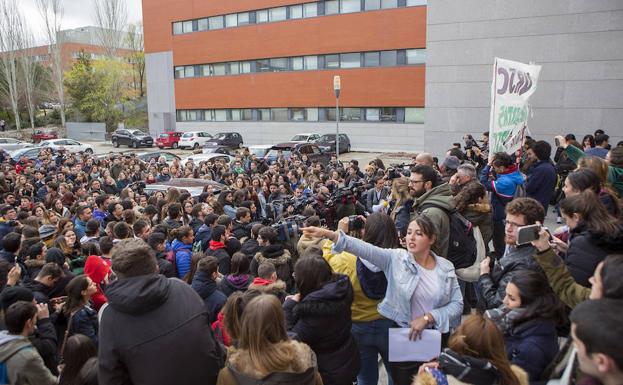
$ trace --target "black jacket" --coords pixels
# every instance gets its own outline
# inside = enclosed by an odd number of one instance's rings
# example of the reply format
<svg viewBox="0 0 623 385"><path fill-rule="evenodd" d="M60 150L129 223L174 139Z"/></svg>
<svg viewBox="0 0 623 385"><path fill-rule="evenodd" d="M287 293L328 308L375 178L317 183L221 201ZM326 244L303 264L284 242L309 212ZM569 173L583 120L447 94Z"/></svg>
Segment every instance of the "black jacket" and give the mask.
<svg viewBox="0 0 623 385"><path fill-rule="evenodd" d="M231 266L231 257L226 248L220 248L215 250L208 248L204 254L208 256L213 256L218 259L219 267L219 273L225 275L229 274Z"/></svg>
<svg viewBox="0 0 623 385"><path fill-rule="evenodd" d="M263 247L260 252L257 253L251 262L250 271L254 276L258 276L258 269L260 264L264 262L270 262L275 265L277 277L286 283L286 291L291 292L294 287L294 280L292 276L293 271L293 264L290 252L280 244L276 244Z"/></svg>
<svg viewBox="0 0 623 385"><path fill-rule="evenodd" d="M543 372L546 368L554 359L558 351L558 337L556 327L554 321L543 319L532 319L513 327L511 331L505 335L505 342L507 354L510 361L514 364L519 366L528 373L531 381L539 380Z"/></svg>
<svg viewBox="0 0 623 385"><path fill-rule="evenodd" d="M245 254L249 259L251 261L260 250L260 248L259 244L257 240L252 238L248 238L242 245L240 251L241 252Z"/></svg>
<svg viewBox="0 0 623 385"><path fill-rule="evenodd" d="M158 267L159 267L159 273L167 278L172 278L176 276L175 270L171 262L166 259L166 253L157 253L156 255Z"/></svg>
<svg viewBox="0 0 623 385"><path fill-rule="evenodd" d="M78 334L82 334L90 338L97 346L98 340L98 331L99 327L97 313L93 308L86 306L74 314L70 330L70 335Z"/></svg>
<svg viewBox="0 0 623 385"><path fill-rule="evenodd" d="M99 361L99 385L115 384L156 385L182 384L193 385L215 384L219 370L224 365L224 353L214 339L203 302L193 289L182 281L174 278L168 279L157 273L118 280L109 285L105 292L109 304L102 310L100 326Z"/></svg>
<svg viewBox="0 0 623 385"><path fill-rule="evenodd" d="M598 234L589 230L584 223L580 223L576 228L572 230L569 245L565 259L565 263L569 271L577 283L586 287L590 287L589 279L593 274L598 264L605 259L606 255L613 252L620 252L623 248L623 231L620 231L616 234Z"/></svg>
<svg viewBox="0 0 623 385"><path fill-rule="evenodd" d="M243 238L251 236L250 235L250 228L249 224L245 224L241 223L234 219L233 224L233 230L232 232L235 238L236 237L239 241Z"/></svg>
<svg viewBox="0 0 623 385"><path fill-rule="evenodd" d="M295 339L308 344L317 355L318 367L324 383L333 385L350 384L355 380L360 367L359 351L351 334L351 306L353 299L353 289L347 276L337 274L337 280L327 283L321 288L309 294L298 303L288 298L284 304L284 308L288 329L295 334Z"/></svg>
<svg viewBox="0 0 623 385"><path fill-rule="evenodd" d="M205 308L208 313L208 317L210 324L217 320L218 313L222 308L227 300L227 296L217 289L217 283L205 273L199 270L194 276L192 283L192 287L199 295L204 302Z"/></svg>
<svg viewBox="0 0 623 385"><path fill-rule="evenodd" d="M193 229L193 233L196 234L197 234L201 226L203 226L204 222L197 218L192 218L189 223L189 226Z"/></svg>
<svg viewBox="0 0 623 385"><path fill-rule="evenodd" d="M224 276L222 280L219 282L218 287L219 290L228 297L232 294L237 291L241 291L242 292L246 291L253 280L253 276L246 274L242 274L238 275L230 275Z"/></svg>

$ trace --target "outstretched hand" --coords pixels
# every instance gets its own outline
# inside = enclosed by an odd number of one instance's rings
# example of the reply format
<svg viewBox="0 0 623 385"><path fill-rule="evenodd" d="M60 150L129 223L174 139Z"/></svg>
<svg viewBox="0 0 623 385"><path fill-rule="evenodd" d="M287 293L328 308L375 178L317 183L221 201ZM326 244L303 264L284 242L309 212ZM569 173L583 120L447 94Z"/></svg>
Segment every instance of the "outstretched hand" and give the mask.
<svg viewBox="0 0 623 385"><path fill-rule="evenodd" d="M335 243L338 239L338 233L330 230L319 227L311 226L299 229L303 232L303 234L313 238L326 238L331 240Z"/></svg>

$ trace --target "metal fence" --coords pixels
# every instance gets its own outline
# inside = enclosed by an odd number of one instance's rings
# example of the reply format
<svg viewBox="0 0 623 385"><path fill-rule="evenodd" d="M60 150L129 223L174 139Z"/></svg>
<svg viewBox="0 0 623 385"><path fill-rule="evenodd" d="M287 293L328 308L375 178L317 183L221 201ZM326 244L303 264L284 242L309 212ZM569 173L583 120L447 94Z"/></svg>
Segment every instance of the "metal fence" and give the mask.
<svg viewBox="0 0 623 385"><path fill-rule="evenodd" d="M67 132L67 137L75 140L82 141L106 141L106 127L105 123L94 123L72 122L66 122Z"/></svg>

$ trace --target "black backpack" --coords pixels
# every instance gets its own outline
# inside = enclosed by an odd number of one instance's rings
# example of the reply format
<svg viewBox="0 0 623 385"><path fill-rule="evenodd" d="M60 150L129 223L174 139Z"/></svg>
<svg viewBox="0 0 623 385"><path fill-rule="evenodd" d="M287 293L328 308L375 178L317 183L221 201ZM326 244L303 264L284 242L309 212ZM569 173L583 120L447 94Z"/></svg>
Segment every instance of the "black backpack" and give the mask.
<svg viewBox="0 0 623 385"><path fill-rule="evenodd" d="M449 220L450 230L448 248L446 259L453 263L455 269L467 268L473 265L477 257L477 245L473 233L473 227L472 223L459 213L456 209L448 210L443 207L428 201L417 208L419 213L428 208L434 207L440 209L448 216Z"/></svg>

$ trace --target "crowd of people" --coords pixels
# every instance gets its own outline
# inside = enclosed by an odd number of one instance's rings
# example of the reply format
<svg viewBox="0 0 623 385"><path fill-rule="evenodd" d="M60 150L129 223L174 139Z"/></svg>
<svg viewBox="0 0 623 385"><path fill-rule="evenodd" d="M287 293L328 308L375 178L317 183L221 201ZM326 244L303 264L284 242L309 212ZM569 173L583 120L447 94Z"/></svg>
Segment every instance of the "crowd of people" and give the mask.
<svg viewBox="0 0 623 385"><path fill-rule="evenodd" d="M463 143L454 143L442 161L425 152L413 157L411 164L386 165L378 158L363 166L354 160L344 164L333 155L327 165L283 153L270 165L242 148L231 162L167 162L164 157L144 162L131 153L100 155L42 150L36 159L13 159L0 150L0 382L12 384L278 384L377 385L381 363L386 368L388 384L544 384L572 366L573 384L623 385L623 283L623 225L621 213L623 190L623 144L609 145L607 134L600 130L578 142L573 135L553 137L556 146L527 137L516 153L489 153L488 132L478 141L467 133ZM391 328L409 328L409 339L417 342L428 328L441 333L441 354L431 362L396 362L389 359ZM212 179L198 196L176 187L149 193L145 186L178 178ZM548 212L558 221L557 229L543 226Z"/></svg>

